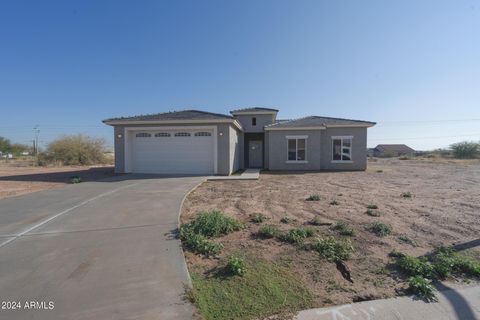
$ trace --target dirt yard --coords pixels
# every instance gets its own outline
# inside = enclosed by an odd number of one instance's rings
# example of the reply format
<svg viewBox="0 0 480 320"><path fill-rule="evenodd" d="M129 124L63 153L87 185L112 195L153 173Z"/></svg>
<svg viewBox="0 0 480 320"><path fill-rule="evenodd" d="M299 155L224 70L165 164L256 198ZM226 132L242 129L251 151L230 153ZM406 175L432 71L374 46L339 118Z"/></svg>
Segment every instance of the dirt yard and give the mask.
<svg viewBox="0 0 480 320"><path fill-rule="evenodd" d="M434 160L415 160L381 159L370 163L367 172L321 172L317 173L263 172L259 181L213 181L204 183L188 196L183 207L182 222L186 222L199 211L217 209L244 222L247 228L218 239L225 247L220 256L224 257L232 253L239 253L251 255L291 266L314 294L316 307L395 296L405 288L405 279L388 270L391 259L387 256L393 249L415 256L426 254L436 246L458 244L478 239L480 232L480 161ZM355 282L351 283L342 277L335 265L319 257L318 253L306 251L273 239L258 239L255 234L262 224L274 224L283 230L307 226L316 215L325 223L344 221L354 228L355 234L351 239L355 250L351 259L346 261ZM206 272L217 265L219 260L215 258L206 258L186 252L189 269ZM379 237L366 230L367 224L377 221L392 225L392 233L385 237ZM328 225L310 226L316 229L319 235L332 235L342 237ZM257 214L264 214L268 219L259 225L250 220ZM367 214L367 205L377 205L378 218ZM403 242L398 238L402 235L414 240L417 246ZM311 194L320 194L321 201L305 201ZM292 221L287 224L279 222L286 216ZM411 192L411 198L402 197L403 192ZM332 205L334 199L339 205Z"/></svg>
<svg viewBox="0 0 480 320"><path fill-rule="evenodd" d="M81 176L82 182L89 181L93 181L108 177L113 175L113 167L90 167L74 166L52 167L47 167L25 166L20 163L2 163L0 166L0 198L12 197L47 189L58 188L70 183L71 176Z"/></svg>

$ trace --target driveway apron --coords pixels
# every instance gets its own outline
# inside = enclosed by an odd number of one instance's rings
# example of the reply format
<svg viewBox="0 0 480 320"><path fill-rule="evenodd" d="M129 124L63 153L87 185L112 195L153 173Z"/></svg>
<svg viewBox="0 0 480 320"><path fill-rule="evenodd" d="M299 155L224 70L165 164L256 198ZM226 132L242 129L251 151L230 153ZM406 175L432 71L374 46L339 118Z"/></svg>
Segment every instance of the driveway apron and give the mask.
<svg viewBox="0 0 480 320"><path fill-rule="evenodd" d="M183 298L185 284L190 283L179 241L175 236L182 199L189 191L206 178L200 177L176 177L145 175L126 175L96 182L89 182L58 189L39 192L19 197L0 200L0 298L2 305L0 311L0 319L191 319L194 311L193 306Z"/></svg>

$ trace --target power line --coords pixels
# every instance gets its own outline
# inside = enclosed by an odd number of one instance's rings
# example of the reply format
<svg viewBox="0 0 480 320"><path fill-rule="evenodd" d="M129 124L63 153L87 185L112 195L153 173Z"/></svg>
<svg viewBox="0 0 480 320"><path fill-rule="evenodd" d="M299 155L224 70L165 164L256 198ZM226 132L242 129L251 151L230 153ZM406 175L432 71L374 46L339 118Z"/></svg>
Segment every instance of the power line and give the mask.
<svg viewBox="0 0 480 320"><path fill-rule="evenodd" d="M472 134L465 135L447 136L442 136L422 137L413 137L407 138L409 137L401 138L376 138L370 139L370 138L367 140L378 140L376 141L383 140L381 141L390 140L413 140L430 139L449 138L469 137L475 136L478 135L480 139L480 133L474 133Z"/></svg>

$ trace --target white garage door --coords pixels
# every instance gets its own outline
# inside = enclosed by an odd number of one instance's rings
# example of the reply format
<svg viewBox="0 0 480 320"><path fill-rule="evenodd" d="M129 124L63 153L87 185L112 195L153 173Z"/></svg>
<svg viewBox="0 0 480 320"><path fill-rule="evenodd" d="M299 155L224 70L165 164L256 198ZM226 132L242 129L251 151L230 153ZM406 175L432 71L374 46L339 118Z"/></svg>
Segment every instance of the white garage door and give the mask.
<svg viewBox="0 0 480 320"><path fill-rule="evenodd" d="M214 174L214 153L213 132L208 130L177 130L175 131L140 131L132 132L132 147L131 151L132 167L132 171L138 173L184 174Z"/></svg>

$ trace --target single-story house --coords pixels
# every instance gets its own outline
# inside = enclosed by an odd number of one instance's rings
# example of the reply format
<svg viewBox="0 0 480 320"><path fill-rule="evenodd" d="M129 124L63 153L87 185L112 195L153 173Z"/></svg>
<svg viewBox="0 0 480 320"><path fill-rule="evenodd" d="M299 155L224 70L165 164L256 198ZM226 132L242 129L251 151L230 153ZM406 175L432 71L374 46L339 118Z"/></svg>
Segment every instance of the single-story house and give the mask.
<svg viewBox="0 0 480 320"><path fill-rule="evenodd" d="M190 110L108 119L103 122L114 127L115 171L121 173L150 173L173 174L229 175L238 170L246 168L262 168L272 170L366 170L366 152L367 128L372 127L375 122L315 116L311 116L292 120L277 120L278 109L256 108L235 109L227 115L195 110Z"/></svg>
<svg viewBox="0 0 480 320"><path fill-rule="evenodd" d="M373 152L373 156L378 157L389 157L408 156L412 156L415 154L415 150L411 148L404 144L379 144L374 148Z"/></svg>

